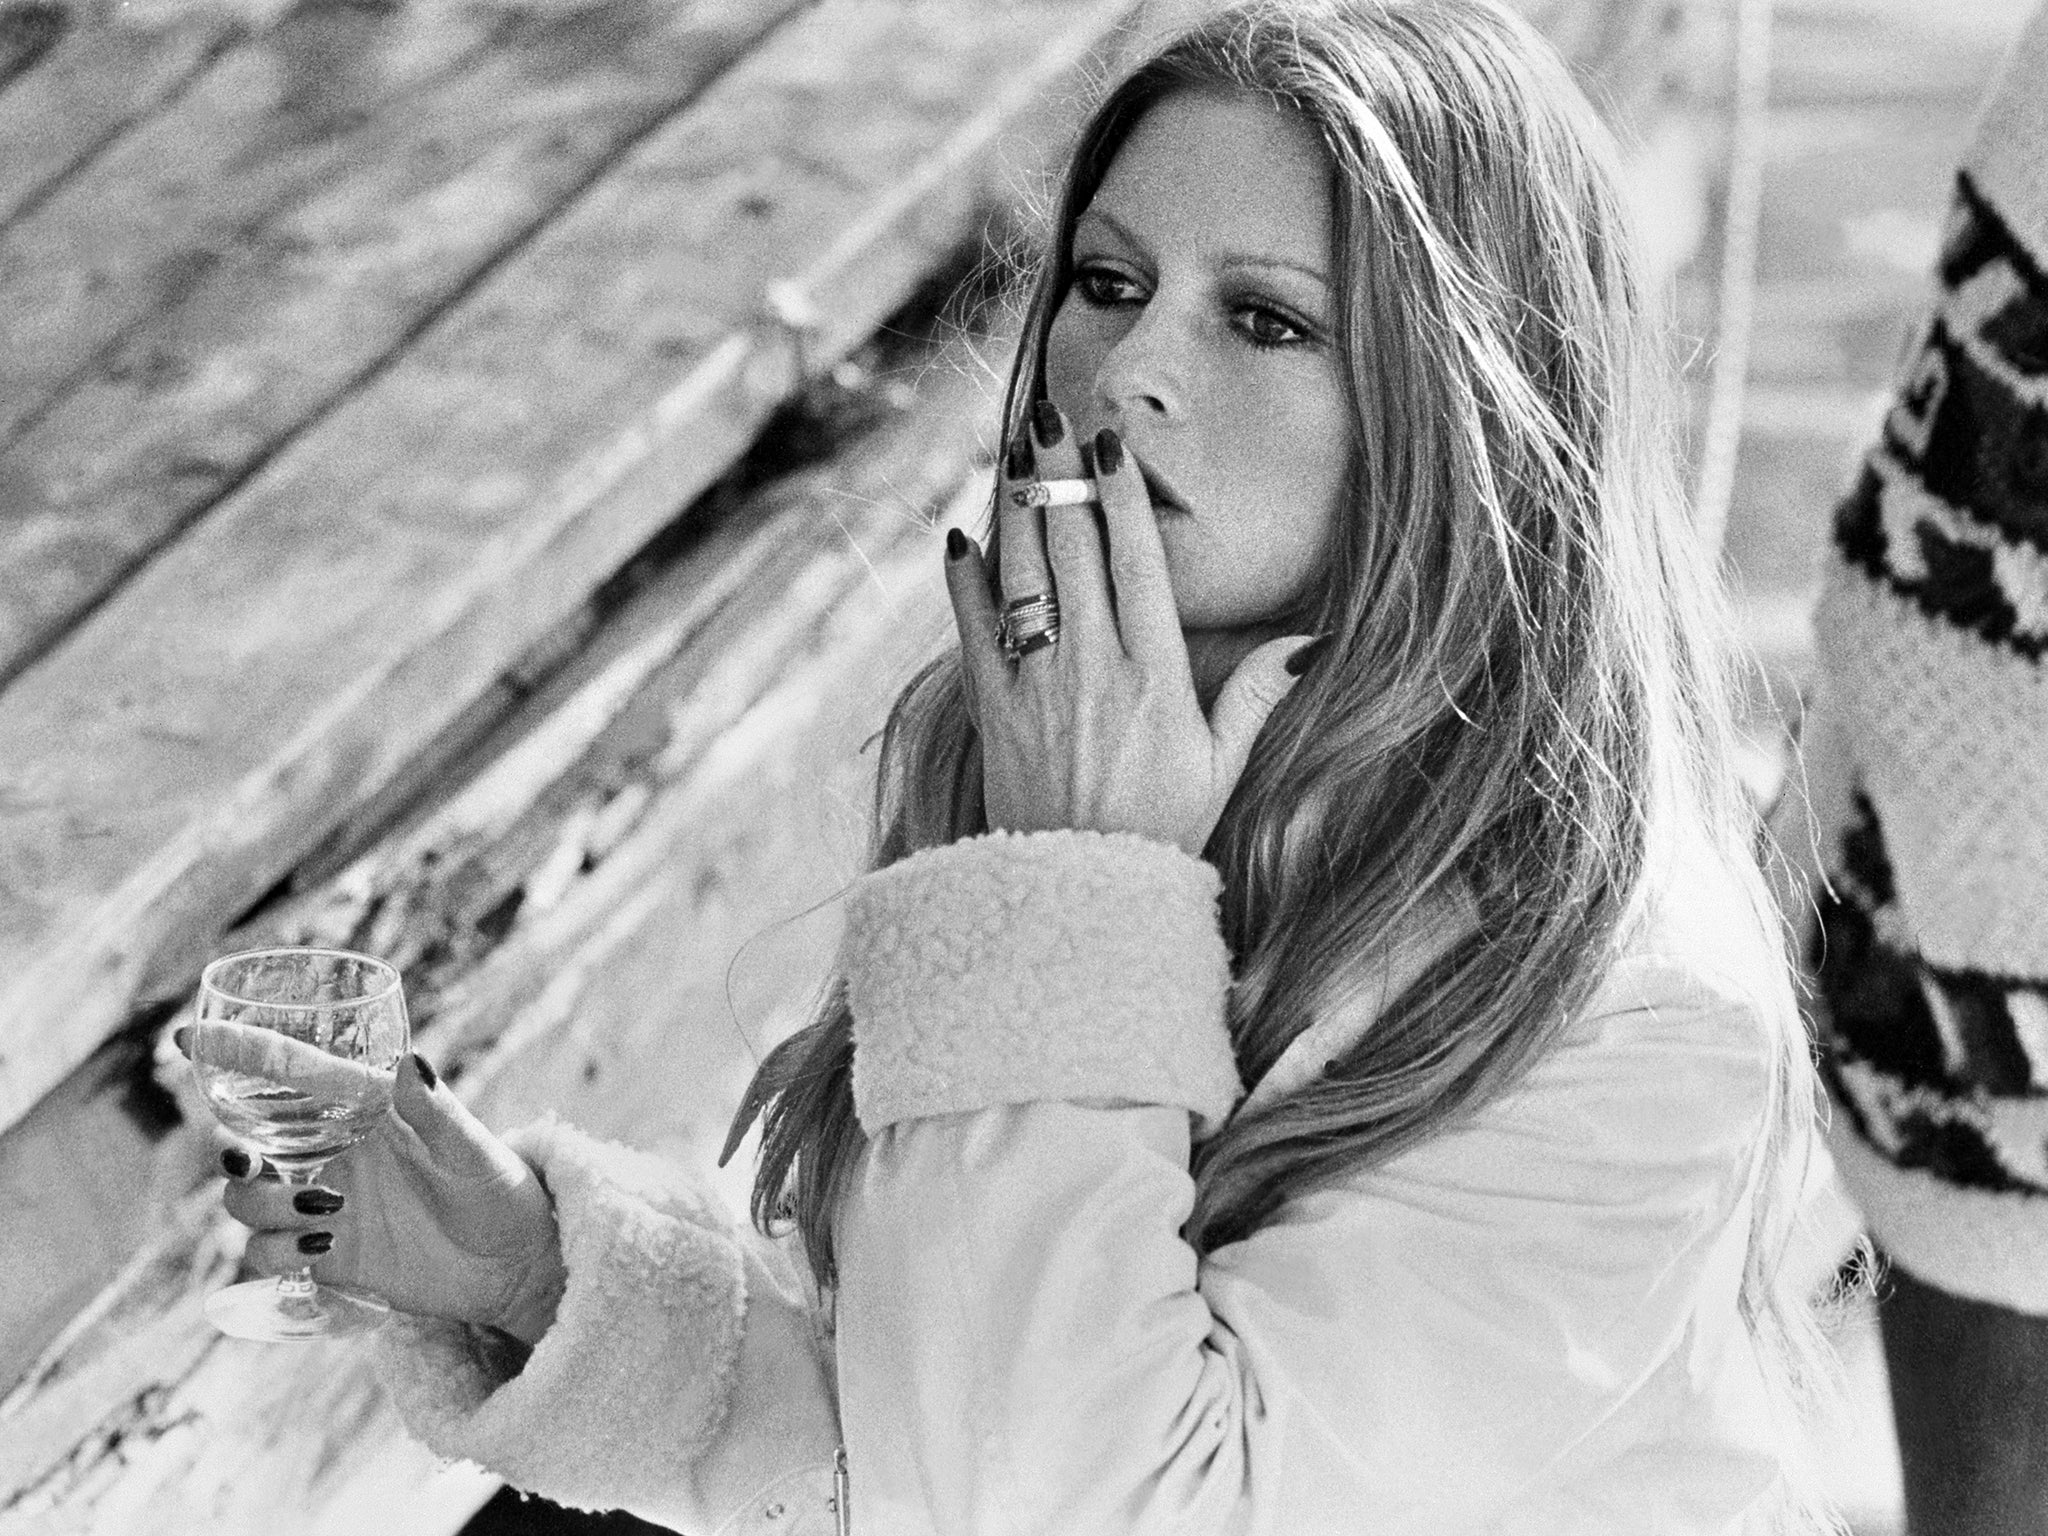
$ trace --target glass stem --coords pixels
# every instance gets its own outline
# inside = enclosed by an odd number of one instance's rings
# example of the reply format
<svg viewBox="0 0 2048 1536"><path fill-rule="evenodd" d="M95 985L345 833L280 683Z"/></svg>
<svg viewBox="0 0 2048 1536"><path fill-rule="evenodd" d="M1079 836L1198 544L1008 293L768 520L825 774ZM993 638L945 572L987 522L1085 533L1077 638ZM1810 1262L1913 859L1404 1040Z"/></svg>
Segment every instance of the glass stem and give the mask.
<svg viewBox="0 0 2048 1536"><path fill-rule="evenodd" d="M297 1314L319 1312L318 1287L309 1262L302 1264L296 1271L280 1274L276 1281L279 1304ZM288 1166L272 1158L282 1187L291 1192L311 1186L325 1165L325 1159L309 1167Z"/></svg>

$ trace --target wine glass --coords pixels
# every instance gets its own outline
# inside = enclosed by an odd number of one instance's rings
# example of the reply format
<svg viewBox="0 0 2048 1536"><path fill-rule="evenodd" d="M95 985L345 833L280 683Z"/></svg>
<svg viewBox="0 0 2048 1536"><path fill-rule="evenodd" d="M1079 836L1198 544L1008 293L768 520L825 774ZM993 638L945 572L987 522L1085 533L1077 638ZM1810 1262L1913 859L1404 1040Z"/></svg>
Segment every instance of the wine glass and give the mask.
<svg viewBox="0 0 2048 1536"><path fill-rule="evenodd" d="M409 1047L409 1028L399 972L382 960L342 950L273 948L227 955L211 961L202 971L189 1053L200 1090L217 1119L242 1141L263 1153L288 1189L309 1186L329 1160L367 1135L390 1106L396 1064ZM293 1274L230 1286L207 1298L205 1314L224 1333L254 1340L291 1341L340 1336L376 1327L389 1312L388 1304L370 1293L315 1282L308 1264Z"/></svg>

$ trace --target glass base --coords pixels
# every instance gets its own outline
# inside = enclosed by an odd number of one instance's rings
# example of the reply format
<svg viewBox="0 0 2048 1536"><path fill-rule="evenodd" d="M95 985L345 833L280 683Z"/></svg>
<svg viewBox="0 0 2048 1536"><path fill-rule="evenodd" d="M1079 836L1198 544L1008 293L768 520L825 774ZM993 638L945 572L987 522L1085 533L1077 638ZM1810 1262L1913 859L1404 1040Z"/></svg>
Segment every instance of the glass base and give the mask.
<svg viewBox="0 0 2048 1536"><path fill-rule="evenodd" d="M237 1338L267 1342L294 1342L343 1337L374 1331L390 1314L389 1304L371 1293L325 1284L303 1293L275 1279L240 1283L211 1294L204 1304L205 1315L221 1332Z"/></svg>

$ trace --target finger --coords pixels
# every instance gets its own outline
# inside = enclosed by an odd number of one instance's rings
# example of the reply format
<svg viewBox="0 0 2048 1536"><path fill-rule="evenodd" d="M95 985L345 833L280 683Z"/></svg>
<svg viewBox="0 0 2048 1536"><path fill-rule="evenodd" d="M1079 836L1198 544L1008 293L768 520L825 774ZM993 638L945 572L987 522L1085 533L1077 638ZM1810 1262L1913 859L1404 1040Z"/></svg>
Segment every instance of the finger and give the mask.
<svg viewBox="0 0 2048 1536"><path fill-rule="evenodd" d="M1185 649L1157 517L1139 467L1117 433L1106 427L1096 435L1093 455L1108 541L1108 565L1122 640L1129 655L1151 661L1178 658L1180 667L1186 668Z"/></svg>
<svg viewBox="0 0 2048 1536"><path fill-rule="evenodd" d="M365 1063L337 1056L272 1029L232 1021L199 1020L180 1044L198 1068L262 1078L316 1098L354 1096L373 1089L378 1074Z"/></svg>
<svg viewBox="0 0 2048 1536"><path fill-rule="evenodd" d="M276 1171L267 1165L261 1153L253 1148L248 1147L224 1129L215 1127L211 1137L215 1151L216 1160L222 1175L231 1181L239 1183L262 1179L267 1173L274 1177Z"/></svg>
<svg viewBox="0 0 2048 1536"><path fill-rule="evenodd" d="M349 1235L345 1227L338 1224L306 1230L269 1230L252 1232L243 1254L243 1269L259 1275L277 1275L311 1266L316 1280L325 1280L346 1273L347 1254L342 1251ZM320 1251L323 1236L326 1240L324 1251Z"/></svg>
<svg viewBox="0 0 2048 1536"><path fill-rule="evenodd" d="M333 1227L348 1208L343 1193L324 1183L294 1187L270 1179L229 1184L223 1195L223 1208L237 1221L256 1230L304 1230Z"/></svg>
<svg viewBox="0 0 2048 1536"><path fill-rule="evenodd" d="M1115 626L1099 505L1091 502L1046 507L1044 514L1047 552L1059 603L1063 643L1111 644L1122 650ZM1087 479L1093 473L1086 448L1065 444L1040 455L1040 479ZM1069 648L1069 658L1080 653Z"/></svg>
<svg viewBox="0 0 2048 1536"><path fill-rule="evenodd" d="M981 550L965 532L956 528L948 530L945 578L959 634L971 712L979 723L982 700L999 696L997 691L1011 679L996 634L998 616Z"/></svg>
<svg viewBox="0 0 2048 1536"><path fill-rule="evenodd" d="M1013 443L1006 457L997 510L998 569L1004 603L1053 592L1051 575L1044 545L1044 509L1016 505L1014 493L1037 478L1036 453L1032 442L1036 434L1036 418L1046 412L1053 412L1049 424L1055 435L1063 430L1056 422L1057 414L1049 404L1043 403L1033 409L1034 425L1030 433Z"/></svg>
<svg viewBox="0 0 2048 1536"><path fill-rule="evenodd" d="M490 1178L517 1171L521 1166L516 1155L475 1117L422 1056L413 1052L399 1062L392 1097L393 1108L402 1122L413 1131L438 1169L456 1178Z"/></svg>
<svg viewBox="0 0 2048 1536"><path fill-rule="evenodd" d="M1273 710L1300 680L1287 666L1295 654L1317 641L1311 636L1293 636L1267 642L1251 652L1239 664L1219 692L1210 713L1213 782L1218 793L1227 793L1240 778L1255 739Z"/></svg>

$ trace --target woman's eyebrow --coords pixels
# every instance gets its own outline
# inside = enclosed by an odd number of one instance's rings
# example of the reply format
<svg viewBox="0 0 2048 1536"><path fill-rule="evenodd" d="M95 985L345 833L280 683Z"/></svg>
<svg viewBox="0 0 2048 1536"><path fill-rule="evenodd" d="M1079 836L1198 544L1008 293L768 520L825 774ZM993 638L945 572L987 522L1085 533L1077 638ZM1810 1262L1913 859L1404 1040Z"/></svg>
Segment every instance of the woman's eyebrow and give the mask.
<svg viewBox="0 0 2048 1536"><path fill-rule="evenodd" d="M1330 280L1325 272L1316 267L1281 257L1224 251L1215 260L1219 268L1257 267L1291 271L1307 277L1326 288L1330 287ZM1148 247L1112 214L1090 206L1077 217L1075 225L1077 231L1084 222L1092 220L1100 223L1127 246L1142 251Z"/></svg>
<svg viewBox="0 0 2048 1536"><path fill-rule="evenodd" d="M1226 268L1241 267L1259 267L1291 271L1307 277L1326 288L1330 287L1330 281L1326 274L1317 268L1283 258L1226 253L1219 260L1219 266Z"/></svg>

